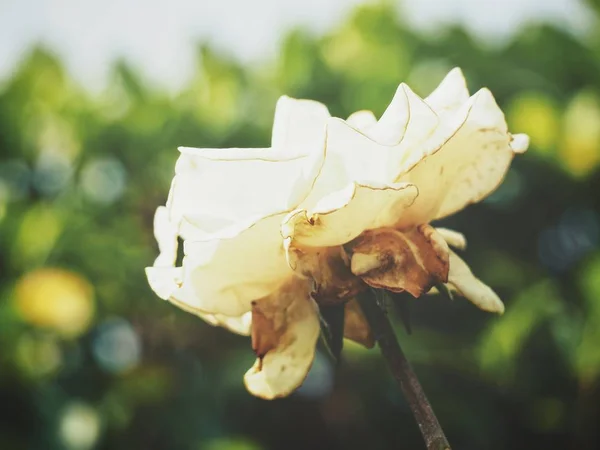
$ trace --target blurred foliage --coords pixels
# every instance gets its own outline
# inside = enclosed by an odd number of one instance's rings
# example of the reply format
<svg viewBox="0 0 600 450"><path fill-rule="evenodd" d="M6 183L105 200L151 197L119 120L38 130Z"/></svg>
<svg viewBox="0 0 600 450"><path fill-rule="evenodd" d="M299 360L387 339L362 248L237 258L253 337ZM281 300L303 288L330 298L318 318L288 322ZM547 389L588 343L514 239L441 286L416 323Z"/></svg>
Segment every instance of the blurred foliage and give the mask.
<svg viewBox="0 0 600 450"><path fill-rule="evenodd" d="M413 32L389 6L360 7L339 29L319 38L297 29L286 35L278 58L267 65L245 67L206 46L199 49L198 70L189 85L174 97L152 89L123 61L114 65L110 87L98 97L79 89L48 49L34 48L0 92L0 449L180 449L235 450L327 448L422 448L421 439L409 411L377 353L346 343L339 368L320 353L304 386L290 398L269 403L250 397L242 387L242 375L254 359L248 340L210 326L156 298L146 284L143 268L152 262L157 250L151 230L154 208L165 201L179 146L214 147L267 145L276 98L282 94L324 101L335 115L345 116L357 109L371 108L380 115L400 81L406 81L424 96L452 66L462 66L472 90L488 85L504 108L513 131L530 133L533 145L527 155L517 158L503 186L489 199L445 221L445 225L465 232L471 245L465 256L475 271L505 298L508 312L502 317L490 317L460 299L453 301L433 296L411 302L413 335L398 332L455 449L599 448L600 404L600 34L579 39L554 26L532 23L504 47L484 47L460 28L448 28L431 35Z"/></svg>

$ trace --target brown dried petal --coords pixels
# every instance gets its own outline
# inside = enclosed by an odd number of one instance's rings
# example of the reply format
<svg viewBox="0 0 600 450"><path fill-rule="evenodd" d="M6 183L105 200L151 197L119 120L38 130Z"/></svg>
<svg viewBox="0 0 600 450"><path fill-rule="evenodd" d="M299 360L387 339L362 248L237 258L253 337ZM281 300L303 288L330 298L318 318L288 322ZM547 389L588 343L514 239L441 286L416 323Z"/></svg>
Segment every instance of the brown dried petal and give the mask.
<svg viewBox="0 0 600 450"><path fill-rule="evenodd" d="M415 297L419 297L431 289L434 284L441 282L445 283L448 279L449 261L449 249L443 238L428 223L417 227L407 232L402 232L392 229L380 229L365 232L348 246L352 254L351 265L352 272L360 277L370 286L387 289L396 292L406 291Z"/></svg>
<svg viewBox="0 0 600 450"><path fill-rule="evenodd" d="M256 302L253 306L252 341L254 349L258 356L256 363L245 375L245 385L252 394L268 399L285 396L289 394L303 382L311 366L314 356L315 347L320 331L320 323L316 305L310 295L310 281L294 277L278 291Z"/></svg>
<svg viewBox="0 0 600 450"><path fill-rule="evenodd" d="M292 265L296 270L315 281L312 296L318 304L338 304L349 300L367 287L360 278L354 275L350 269L350 260L345 251L341 246L334 247L307 249L289 248L289 256L293 258Z"/></svg>
<svg viewBox="0 0 600 450"><path fill-rule="evenodd" d="M344 337L360 344L368 348L373 348L375 341L372 332L368 323L357 300L353 299L346 303L344 311Z"/></svg>

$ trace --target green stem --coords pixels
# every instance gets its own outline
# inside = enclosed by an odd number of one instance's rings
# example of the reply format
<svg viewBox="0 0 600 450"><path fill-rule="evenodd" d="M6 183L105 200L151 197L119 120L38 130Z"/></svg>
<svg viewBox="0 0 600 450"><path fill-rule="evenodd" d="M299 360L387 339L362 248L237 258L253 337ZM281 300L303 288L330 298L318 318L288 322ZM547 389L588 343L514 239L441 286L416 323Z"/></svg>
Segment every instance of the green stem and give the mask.
<svg viewBox="0 0 600 450"><path fill-rule="evenodd" d="M419 382L417 377L405 356L399 344L391 323L382 305L377 302L373 296L365 294L360 296L359 301L364 314L371 327L372 331L390 370L395 378L407 401L415 418L425 442L427 450L450 450L450 446L430 404Z"/></svg>

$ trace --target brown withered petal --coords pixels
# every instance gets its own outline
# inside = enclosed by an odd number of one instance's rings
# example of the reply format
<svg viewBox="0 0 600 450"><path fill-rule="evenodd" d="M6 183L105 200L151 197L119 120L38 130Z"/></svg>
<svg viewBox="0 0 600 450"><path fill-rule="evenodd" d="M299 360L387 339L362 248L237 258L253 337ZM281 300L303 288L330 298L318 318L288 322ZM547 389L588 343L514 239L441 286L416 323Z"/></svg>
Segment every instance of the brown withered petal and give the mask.
<svg viewBox="0 0 600 450"><path fill-rule="evenodd" d="M300 249L291 247L288 251L288 256L290 264L296 271L313 280L314 284L312 296L318 304L337 304L345 302L352 298L358 293L367 288L366 284L358 277L353 274L350 269L350 259L342 246Z"/></svg>
<svg viewBox="0 0 600 450"><path fill-rule="evenodd" d="M344 337L362 345L368 348L372 348L375 343L374 336L357 300L353 299L346 303L344 311Z"/></svg>
<svg viewBox="0 0 600 450"><path fill-rule="evenodd" d="M252 311L251 334L252 348L259 359L262 359L268 352L276 347L284 331L283 311L278 310L267 303L261 303L261 306L256 301L252 303Z"/></svg>
<svg viewBox="0 0 600 450"><path fill-rule="evenodd" d="M255 302L252 309L253 317L251 334L253 347L258 357L254 365L246 374L244 378L246 387L252 394L267 399L286 396L302 384L312 364L317 340L320 333L320 324L316 304L310 296L310 281L295 277L281 287L279 291Z"/></svg>
<svg viewBox="0 0 600 450"><path fill-rule="evenodd" d="M433 285L440 282L444 283L448 281L449 261L449 248L445 241L435 230L431 225L424 224L405 232L392 229L380 229L366 232L346 246L352 255L351 260L351 271L362 278L366 283L373 287L386 289L396 292L406 291L415 297L419 297L431 289Z"/></svg>

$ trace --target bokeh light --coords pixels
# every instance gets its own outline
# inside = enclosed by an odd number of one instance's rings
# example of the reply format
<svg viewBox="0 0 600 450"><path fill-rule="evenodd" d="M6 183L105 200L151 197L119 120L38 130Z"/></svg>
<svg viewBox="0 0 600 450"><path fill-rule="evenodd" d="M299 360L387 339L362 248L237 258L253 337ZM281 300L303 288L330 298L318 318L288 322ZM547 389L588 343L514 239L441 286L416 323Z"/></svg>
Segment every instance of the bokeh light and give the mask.
<svg viewBox="0 0 600 450"><path fill-rule="evenodd" d="M113 318L105 321L100 324L95 331L92 347L95 358L100 367L108 372L117 374L128 371L137 366L141 357L141 344L138 336L135 331L126 319L118 318Z"/></svg>
<svg viewBox="0 0 600 450"><path fill-rule="evenodd" d="M62 411L60 416L59 435L65 448L72 450L88 450L94 448L101 434L101 421L98 412L91 406L85 403L78 401L73 401L66 405Z"/></svg>
<svg viewBox="0 0 600 450"><path fill-rule="evenodd" d="M118 159L105 157L93 160L89 162L83 167L81 175L81 185L86 198L95 203L104 204L109 204L119 199L123 193L126 183L126 172L122 163Z"/></svg>
<svg viewBox="0 0 600 450"><path fill-rule="evenodd" d="M16 305L23 320L37 327L48 328L68 337L72 337L82 334L90 326L95 309L92 286L78 274L57 268L43 268L28 273L19 280L15 289Z"/></svg>

